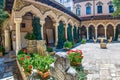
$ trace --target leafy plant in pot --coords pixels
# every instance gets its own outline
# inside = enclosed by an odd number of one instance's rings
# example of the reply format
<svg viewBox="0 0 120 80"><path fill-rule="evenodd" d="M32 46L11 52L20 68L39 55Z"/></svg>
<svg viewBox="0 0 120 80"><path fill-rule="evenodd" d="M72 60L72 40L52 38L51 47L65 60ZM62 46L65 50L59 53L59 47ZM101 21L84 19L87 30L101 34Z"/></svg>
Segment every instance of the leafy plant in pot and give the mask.
<svg viewBox="0 0 120 80"><path fill-rule="evenodd" d="M71 66L76 66L81 64L83 58L82 51L80 50L71 50L67 52L68 56L69 57Z"/></svg>
<svg viewBox="0 0 120 80"><path fill-rule="evenodd" d="M69 41L66 41L64 44L64 49L67 50L68 50L73 47L73 43Z"/></svg>
<svg viewBox="0 0 120 80"><path fill-rule="evenodd" d="M47 52L51 55L55 55L55 52L54 52L52 47L48 46L47 47Z"/></svg>
<svg viewBox="0 0 120 80"><path fill-rule="evenodd" d="M49 68L50 70L50 63L51 65L54 61L54 58L49 55L48 55L44 57L39 61L38 67L38 71L39 69L38 73L41 77L42 79L46 79L50 77Z"/></svg>

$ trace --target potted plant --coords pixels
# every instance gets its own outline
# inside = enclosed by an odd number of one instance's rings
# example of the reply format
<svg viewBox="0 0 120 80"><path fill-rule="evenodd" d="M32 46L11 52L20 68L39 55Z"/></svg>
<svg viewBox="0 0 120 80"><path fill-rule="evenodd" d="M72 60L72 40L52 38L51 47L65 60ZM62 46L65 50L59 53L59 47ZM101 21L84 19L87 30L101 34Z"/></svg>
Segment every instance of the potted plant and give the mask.
<svg viewBox="0 0 120 80"><path fill-rule="evenodd" d="M41 77L42 79L46 79L50 77L50 71L49 73L50 65L51 64L54 62L54 58L49 55L46 56L41 58L41 59L38 64L38 73Z"/></svg>
<svg viewBox="0 0 120 80"><path fill-rule="evenodd" d="M85 44L86 43L86 39L82 39L81 44Z"/></svg>
<svg viewBox="0 0 120 80"><path fill-rule="evenodd" d="M67 50L68 50L73 47L73 43L69 41L66 41L64 44L64 49Z"/></svg>
<svg viewBox="0 0 120 80"><path fill-rule="evenodd" d="M55 55L55 52L54 52L52 47L48 46L47 47L47 52L51 55Z"/></svg>
<svg viewBox="0 0 120 80"><path fill-rule="evenodd" d="M67 52L68 56L69 57L71 66L76 66L81 64L83 58L82 51L80 50L71 50Z"/></svg>
<svg viewBox="0 0 120 80"><path fill-rule="evenodd" d="M0 57L4 56L3 55L4 49L1 45L0 47Z"/></svg>

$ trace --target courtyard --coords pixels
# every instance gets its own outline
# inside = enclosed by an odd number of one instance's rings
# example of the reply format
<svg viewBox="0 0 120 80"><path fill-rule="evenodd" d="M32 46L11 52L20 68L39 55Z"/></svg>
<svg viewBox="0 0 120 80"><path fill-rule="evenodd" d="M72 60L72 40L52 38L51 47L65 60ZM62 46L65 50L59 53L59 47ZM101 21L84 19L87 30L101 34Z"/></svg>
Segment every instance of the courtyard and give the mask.
<svg viewBox="0 0 120 80"><path fill-rule="evenodd" d="M107 49L102 49L100 48L100 44L98 43L94 44L96 43L85 43L87 44L83 44L74 48L74 49L78 49L83 51L84 57L82 62L82 66L83 65L85 70L88 70L88 76L87 74L88 80L120 80L120 43L108 43L107 45Z"/></svg>

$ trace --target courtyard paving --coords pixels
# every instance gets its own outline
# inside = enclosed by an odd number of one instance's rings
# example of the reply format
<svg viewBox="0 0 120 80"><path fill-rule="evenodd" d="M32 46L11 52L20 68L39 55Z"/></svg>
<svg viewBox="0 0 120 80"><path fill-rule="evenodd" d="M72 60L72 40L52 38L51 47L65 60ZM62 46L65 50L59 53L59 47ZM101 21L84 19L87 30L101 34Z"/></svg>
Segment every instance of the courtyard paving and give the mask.
<svg viewBox="0 0 120 80"><path fill-rule="evenodd" d="M89 43L85 44L82 44L74 48L75 49L82 50L83 52L84 58L82 63L85 70L88 70L87 80L120 80L120 43L111 43L107 44L107 49L102 49L100 48L100 44L98 43L94 44L96 43Z"/></svg>

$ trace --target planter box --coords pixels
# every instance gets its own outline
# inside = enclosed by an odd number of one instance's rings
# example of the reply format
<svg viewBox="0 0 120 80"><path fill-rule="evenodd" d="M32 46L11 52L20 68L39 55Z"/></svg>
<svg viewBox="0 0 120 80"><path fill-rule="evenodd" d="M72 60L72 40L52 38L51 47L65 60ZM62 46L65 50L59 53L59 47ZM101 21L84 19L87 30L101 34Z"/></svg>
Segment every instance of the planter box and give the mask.
<svg viewBox="0 0 120 80"><path fill-rule="evenodd" d="M3 55L3 52L0 52L0 57L4 56Z"/></svg>
<svg viewBox="0 0 120 80"><path fill-rule="evenodd" d="M104 43L100 43L100 48L105 49L108 47L106 45L108 44Z"/></svg>

